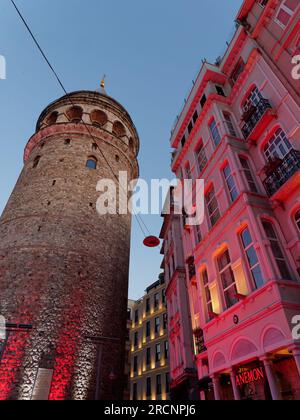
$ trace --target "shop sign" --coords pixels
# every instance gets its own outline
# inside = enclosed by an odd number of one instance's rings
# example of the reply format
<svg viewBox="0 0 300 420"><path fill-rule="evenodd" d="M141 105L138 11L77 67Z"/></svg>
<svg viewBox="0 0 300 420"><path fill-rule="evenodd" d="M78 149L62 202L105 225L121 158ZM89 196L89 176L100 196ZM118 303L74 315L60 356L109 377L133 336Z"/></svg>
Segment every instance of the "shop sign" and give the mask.
<svg viewBox="0 0 300 420"><path fill-rule="evenodd" d="M262 367L258 368L252 369L251 370L247 369L241 369L239 373L236 377L236 380L237 386L241 386L250 384L264 380L265 376L264 371Z"/></svg>

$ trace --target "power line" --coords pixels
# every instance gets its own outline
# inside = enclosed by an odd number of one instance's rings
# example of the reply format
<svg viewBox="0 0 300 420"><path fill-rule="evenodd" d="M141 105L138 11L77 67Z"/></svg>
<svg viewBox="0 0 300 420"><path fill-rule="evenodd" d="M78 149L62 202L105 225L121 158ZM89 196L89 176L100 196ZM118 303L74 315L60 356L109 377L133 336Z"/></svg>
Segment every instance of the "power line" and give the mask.
<svg viewBox="0 0 300 420"><path fill-rule="evenodd" d="M50 62L46 54L43 50L37 39L31 30L29 25L16 4L14 0L10 0L18 15L25 26L35 44L48 66L55 77L58 83L67 97L73 107L76 105L73 101L65 87L61 79ZM147 236L146 231L150 234L150 232L147 226L144 222L140 215L136 214L132 208L132 210L134 215L142 232L145 237ZM121 189L123 189L116 174L114 172L108 160L100 148L99 149L100 153L108 166L112 174L117 181ZM81 120L93 142L97 142L91 131L89 127L81 117ZM126 192L124 188L124 192Z"/></svg>

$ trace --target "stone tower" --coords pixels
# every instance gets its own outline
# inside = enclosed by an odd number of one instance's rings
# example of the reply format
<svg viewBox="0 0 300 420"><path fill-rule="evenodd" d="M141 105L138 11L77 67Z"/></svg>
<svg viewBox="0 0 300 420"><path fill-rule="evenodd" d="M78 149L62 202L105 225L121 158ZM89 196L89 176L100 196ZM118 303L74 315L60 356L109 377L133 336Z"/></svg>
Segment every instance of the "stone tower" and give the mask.
<svg viewBox="0 0 300 420"><path fill-rule="evenodd" d="M102 85L101 91L79 91L63 97L48 106L38 119L36 132L26 145L24 157L24 168L0 220L0 314L6 318L6 341L0 341L0 399L36 399L68 399L122 399L128 289L128 272L130 245L131 215L99 215L96 210L96 203L100 193L96 191L97 182L104 178L115 180L113 172L127 171L129 181L138 177L138 164L139 138L134 125L128 113L117 101L106 95Z"/></svg>

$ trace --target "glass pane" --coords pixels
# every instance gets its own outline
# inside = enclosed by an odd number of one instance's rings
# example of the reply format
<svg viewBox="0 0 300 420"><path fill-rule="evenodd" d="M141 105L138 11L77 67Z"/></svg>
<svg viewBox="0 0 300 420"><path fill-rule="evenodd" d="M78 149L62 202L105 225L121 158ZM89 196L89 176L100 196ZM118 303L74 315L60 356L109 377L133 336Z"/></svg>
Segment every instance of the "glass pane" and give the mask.
<svg viewBox="0 0 300 420"><path fill-rule="evenodd" d="M248 228L243 231L241 237L242 235L242 240L244 247L245 248L246 248L252 244L252 238L249 230Z"/></svg>
<svg viewBox="0 0 300 420"><path fill-rule="evenodd" d="M259 288L263 286L264 285L264 281L261 270L260 266L256 266L252 271L253 278L255 282L257 288Z"/></svg>
<svg viewBox="0 0 300 420"><path fill-rule="evenodd" d="M252 247L247 251L247 255L250 267L254 267L257 263L258 265L258 258L255 250L254 247Z"/></svg>
<svg viewBox="0 0 300 420"><path fill-rule="evenodd" d="M225 289L227 288L235 282L234 276L231 268L228 268L221 276L223 287Z"/></svg>
<svg viewBox="0 0 300 420"><path fill-rule="evenodd" d="M227 308L229 308L231 307L238 302L238 300L236 296L237 292L236 286L235 285L230 288L230 289L225 292L225 299Z"/></svg>

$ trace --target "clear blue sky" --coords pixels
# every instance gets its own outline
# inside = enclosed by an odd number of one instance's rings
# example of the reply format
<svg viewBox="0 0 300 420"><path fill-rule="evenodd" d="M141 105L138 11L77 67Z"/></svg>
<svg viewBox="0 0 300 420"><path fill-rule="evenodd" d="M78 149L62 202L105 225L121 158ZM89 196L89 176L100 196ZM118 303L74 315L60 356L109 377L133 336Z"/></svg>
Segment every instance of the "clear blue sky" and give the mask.
<svg viewBox="0 0 300 420"><path fill-rule="evenodd" d="M107 91L128 109L138 129L141 140L140 166L143 179L160 178L171 178L170 165L170 128L204 57L212 61L224 51L225 45L233 32L234 19L242 0L96 0L16 0L44 49L60 75L68 91L97 88L102 74L107 73ZM37 117L46 105L63 94L40 56L8 0L0 0L0 54L7 58L7 81L0 81L0 118L1 140L0 169L1 184L0 195L0 213L3 208L22 168L22 158L24 146L34 131ZM159 249L149 250L142 246L143 237L135 220L133 226L130 283L130 297L139 299L147 285L156 280L160 271L161 257ZM162 221L159 216L148 216L143 218L154 235L159 233Z"/></svg>

